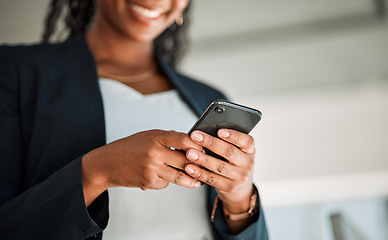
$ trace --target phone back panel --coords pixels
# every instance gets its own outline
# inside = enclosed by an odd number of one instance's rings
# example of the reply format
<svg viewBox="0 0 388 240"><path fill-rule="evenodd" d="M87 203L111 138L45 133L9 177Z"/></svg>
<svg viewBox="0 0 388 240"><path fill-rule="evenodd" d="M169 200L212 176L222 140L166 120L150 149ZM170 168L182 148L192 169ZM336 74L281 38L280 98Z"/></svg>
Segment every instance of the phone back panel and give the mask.
<svg viewBox="0 0 388 240"><path fill-rule="evenodd" d="M189 132L190 133L195 130L200 130L205 132L213 136L217 137L217 131L222 128L233 129L248 134L256 125L261 119L261 112L255 109L250 108L233 103L223 100L217 100L212 103L193 127Z"/></svg>

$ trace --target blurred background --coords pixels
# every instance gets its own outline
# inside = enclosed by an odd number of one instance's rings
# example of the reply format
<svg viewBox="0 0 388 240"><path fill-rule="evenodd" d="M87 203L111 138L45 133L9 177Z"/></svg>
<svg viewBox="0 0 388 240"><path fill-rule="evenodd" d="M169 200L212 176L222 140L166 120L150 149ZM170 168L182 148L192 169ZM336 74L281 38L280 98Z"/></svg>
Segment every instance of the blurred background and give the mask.
<svg viewBox="0 0 388 240"><path fill-rule="evenodd" d="M192 44L181 68L183 72L223 90L232 100L258 109L263 112L263 119L252 133L256 140L257 154L255 170L255 180L260 192L272 240L313 240L388 240L388 35L387 0L238 0L193 0L191 36ZM0 0L0 44L35 43L39 41L48 0Z"/></svg>

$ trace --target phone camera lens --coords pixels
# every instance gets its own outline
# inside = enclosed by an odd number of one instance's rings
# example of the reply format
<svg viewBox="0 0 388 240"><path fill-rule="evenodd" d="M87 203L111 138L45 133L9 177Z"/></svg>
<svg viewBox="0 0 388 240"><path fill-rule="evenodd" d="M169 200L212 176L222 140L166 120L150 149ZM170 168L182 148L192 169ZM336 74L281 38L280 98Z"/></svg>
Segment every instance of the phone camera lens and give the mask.
<svg viewBox="0 0 388 240"><path fill-rule="evenodd" d="M224 108L220 107L216 107L215 110L217 113L222 113L226 110Z"/></svg>

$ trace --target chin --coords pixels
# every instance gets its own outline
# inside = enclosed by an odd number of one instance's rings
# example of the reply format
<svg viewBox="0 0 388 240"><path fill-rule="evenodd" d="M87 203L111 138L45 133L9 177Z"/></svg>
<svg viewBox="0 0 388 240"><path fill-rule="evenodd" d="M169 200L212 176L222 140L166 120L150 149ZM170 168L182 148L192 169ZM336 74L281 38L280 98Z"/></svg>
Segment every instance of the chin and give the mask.
<svg viewBox="0 0 388 240"><path fill-rule="evenodd" d="M155 31L143 31L139 30L135 32L131 31L127 34L128 37L135 41L140 43L140 42L144 43L148 42L152 42L163 32Z"/></svg>
<svg viewBox="0 0 388 240"><path fill-rule="evenodd" d="M132 40L139 43L144 43L153 42L156 37L145 34L137 34L135 35L129 35L128 37Z"/></svg>

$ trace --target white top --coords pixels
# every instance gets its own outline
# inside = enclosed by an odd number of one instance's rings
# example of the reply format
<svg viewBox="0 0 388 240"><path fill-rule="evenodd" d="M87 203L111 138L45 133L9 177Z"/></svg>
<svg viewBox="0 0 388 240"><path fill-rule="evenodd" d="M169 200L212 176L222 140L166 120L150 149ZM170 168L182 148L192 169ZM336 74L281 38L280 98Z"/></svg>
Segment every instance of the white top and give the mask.
<svg viewBox="0 0 388 240"><path fill-rule="evenodd" d="M109 204L110 216L108 225L103 234L103 240L139 239L144 240L150 239L167 240L208 240L212 239L211 229L206 206L206 187L202 186L197 189L188 189L171 183L168 187L162 190L151 190L145 191L135 188L115 188L109 189ZM107 143L133 134L138 132L152 129L173 130L183 132L187 132L195 122L197 117L181 98L176 90L147 95L142 94L122 83L108 79L99 79L99 85L101 90L105 115L106 139Z"/></svg>

